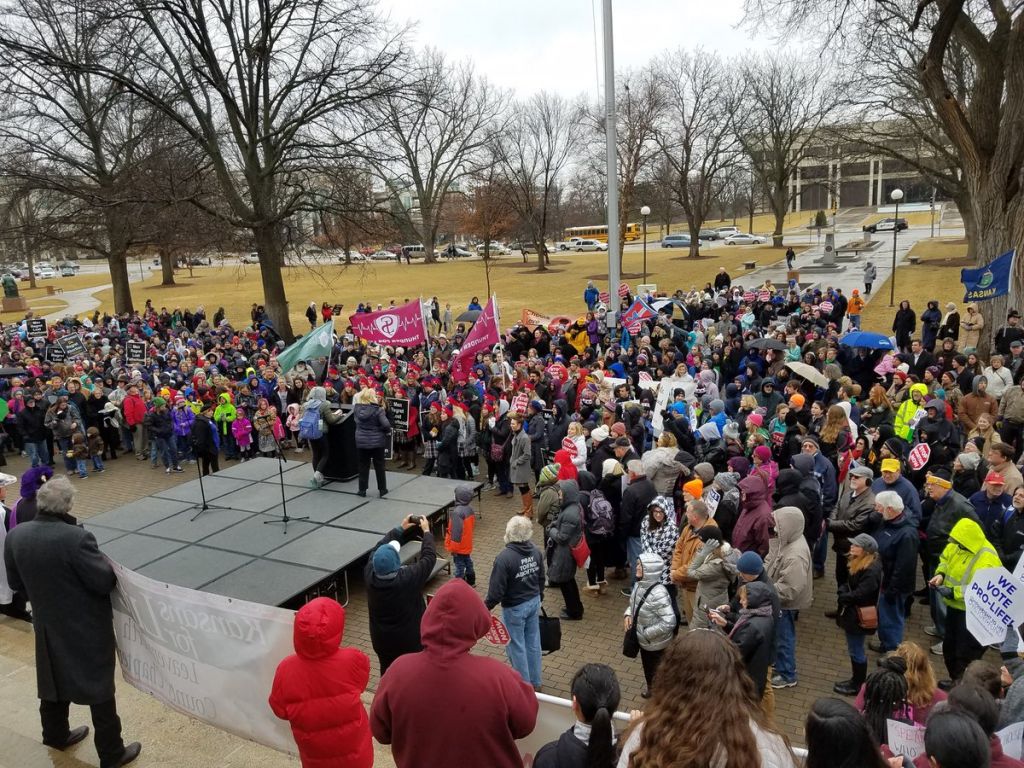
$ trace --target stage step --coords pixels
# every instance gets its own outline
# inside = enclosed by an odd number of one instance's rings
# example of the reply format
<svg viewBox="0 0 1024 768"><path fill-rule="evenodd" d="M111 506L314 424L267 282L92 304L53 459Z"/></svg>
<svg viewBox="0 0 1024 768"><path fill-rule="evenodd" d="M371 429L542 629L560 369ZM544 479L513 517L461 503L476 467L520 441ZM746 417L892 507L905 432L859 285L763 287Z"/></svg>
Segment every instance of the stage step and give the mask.
<svg viewBox="0 0 1024 768"><path fill-rule="evenodd" d="M421 545L421 541L410 541L403 545L399 551L400 560L403 565L407 565L418 559L420 553ZM447 570L450 574L451 568L449 560L438 557L432 570L428 580L432 580L439 574L441 570Z"/></svg>

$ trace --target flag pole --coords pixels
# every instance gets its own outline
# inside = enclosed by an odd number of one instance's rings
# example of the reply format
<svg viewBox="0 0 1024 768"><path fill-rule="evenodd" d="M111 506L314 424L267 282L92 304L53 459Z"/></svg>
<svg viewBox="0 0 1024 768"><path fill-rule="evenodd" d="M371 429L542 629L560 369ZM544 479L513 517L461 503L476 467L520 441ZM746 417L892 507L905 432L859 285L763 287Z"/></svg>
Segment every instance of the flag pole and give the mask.
<svg viewBox="0 0 1024 768"><path fill-rule="evenodd" d="M424 334L424 345L428 361L429 371L429 375L432 375L432 357L430 351L430 345L429 341L430 337L429 330L424 312L424 307L422 299L422 294L419 297L419 306Z"/></svg>

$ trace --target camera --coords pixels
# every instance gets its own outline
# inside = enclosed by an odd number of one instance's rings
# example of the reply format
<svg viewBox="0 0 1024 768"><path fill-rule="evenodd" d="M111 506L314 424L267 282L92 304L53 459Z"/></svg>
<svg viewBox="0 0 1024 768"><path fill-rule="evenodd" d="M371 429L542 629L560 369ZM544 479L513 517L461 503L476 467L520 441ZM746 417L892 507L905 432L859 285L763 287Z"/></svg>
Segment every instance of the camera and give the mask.
<svg viewBox="0 0 1024 768"><path fill-rule="evenodd" d="M421 525L422 520L423 520L422 516L416 515L412 515L409 519L410 524L417 526Z"/></svg>

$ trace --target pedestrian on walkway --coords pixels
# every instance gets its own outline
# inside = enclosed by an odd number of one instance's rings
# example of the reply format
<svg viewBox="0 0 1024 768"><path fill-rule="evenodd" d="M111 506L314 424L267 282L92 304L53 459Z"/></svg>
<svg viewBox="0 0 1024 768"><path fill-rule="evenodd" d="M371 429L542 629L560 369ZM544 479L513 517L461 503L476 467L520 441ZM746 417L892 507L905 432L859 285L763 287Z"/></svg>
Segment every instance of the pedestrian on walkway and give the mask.
<svg viewBox="0 0 1024 768"><path fill-rule="evenodd" d="M872 291L872 286L876 279L877 275L877 270L874 264L870 261L865 264L864 268L863 277L865 285L865 295L870 295Z"/></svg>

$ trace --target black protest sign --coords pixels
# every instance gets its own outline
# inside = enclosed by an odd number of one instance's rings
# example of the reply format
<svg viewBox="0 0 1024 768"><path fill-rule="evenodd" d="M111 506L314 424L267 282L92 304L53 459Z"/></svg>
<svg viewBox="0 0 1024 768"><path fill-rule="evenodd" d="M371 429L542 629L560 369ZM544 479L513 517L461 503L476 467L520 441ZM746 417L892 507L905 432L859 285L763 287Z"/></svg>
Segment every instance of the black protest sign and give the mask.
<svg viewBox="0 0 1024 768"><path fill-rule="evenodd" d="M47 324L45 319L39 318L34 318L26 320L27 337L30 339L47 337Z"/></svg>
<svg viewBox="0 0 1024 768"><path fill-rule="evenodd" d="M68 358L73 359L84 357L88 354L87 350L81 338L77 333L73 333L61 338L58 342Z"/></svg>
<svg viewBox="0 0 1024 768"><path fill-rule="evenodd" d="M389 435L389 439L387 444L384 449L384 457L385 461L391 461L394 457L394 432L392 431Z"/></svg>
<svg viewBox="0 0 1024 768"><path fill-rule="evenodd" d="M67 358L67 355L64 349L60 346L56 344L51 344L46 346L45 355L45 359L54 364L60 364L65 362Z"/></svg>
<svg viewBox="0 0 1024 768"><path fill-rule="evenodd" d="M343 309L343 304L335 304L332 308L332 316L340 316Z"/></svg>
<svg viewBox="0 0 1024 768"><path fill-rule="evenodd" d="M145 342L137 341L128 341L126 344L126 361L129 365L136 364L145 364L147 360L146 347Z"/></svg>
<svg viewBox="0 0 1024 768"><path fill-rule="evenodd" d="M386 410L390 420L395 428L400 430L407 431L409 427L410 403L409 399L385 397Z"/></svg>
<svg viewBox="0 0 1024 768"><path fill-rule="evenodd" d="M19 331L18 326L14 324L10 324L5 327L4 330L6 337L9 341L12 340L19 335Z"/></svg>

